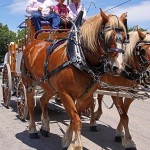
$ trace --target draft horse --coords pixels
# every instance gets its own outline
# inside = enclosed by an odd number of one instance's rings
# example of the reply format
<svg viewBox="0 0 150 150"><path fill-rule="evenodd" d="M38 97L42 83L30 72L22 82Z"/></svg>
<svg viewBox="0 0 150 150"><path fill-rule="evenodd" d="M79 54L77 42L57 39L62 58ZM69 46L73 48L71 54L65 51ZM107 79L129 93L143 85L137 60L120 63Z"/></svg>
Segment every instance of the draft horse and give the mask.
<svg viewBox="0 0 150 150"><path fill-rule="evenodd" d="M100 78L102 80L115 88L116 86L135 87L140 84L144 85L145 86L149 86L150 84L150 33L146 32L142 32L138 30L137 31L133 31L129 33L129 39L130 43L128 43L125 47L125 61L126 65L124 71L122 72L122 76L117 77L109 74L106 74ZM123 141L122 142L123 145L126 150L136 150L136 147L133 141L128 127L129 119L128 112L130 104L132 103L134 99L130 98L117 97L113 96L112 95L113 102L115 105L117 109L120 116L120 120L116 130L115 141L119 142ZM91 123L90 121L91 126L95 126L96 122L95 119L98 120L102 114L102 105L103 95L98 95L98 108L96 112L94 114L94 102L93 97L90 97L91 100L87 100L92 102L88 105L91 107ZM112 88L108 89L109 90L113 90ZM99 89L103 89L100 86ZM124 135L123 130L123 128L125 133Z"/></svg>
<svg viewBox="0 0 150 150"><path fill-rule="evenodd" d="M47 107L48 103L52 96L58 93L66 111L71 119L70 124L64 136L63 141L63 149L68 149L70 148L75 149L82 150L83 148L81 140L81 121L76 108L75 101L77 99L95 82L96 76L100 75L104 71L101 66L108 64L110 70L114 75L119 75L124 67L122 55L122 49L123 43L126 37L126 30L124 24L125 17L123 15L119 18L113 15L107 15L101 10L100 14L90 18L83 23L80 33L73 28L66 42L62 43L63 39L55 44L47 41L35 40L29 44L26 48L23 53L23 57L21 66L22 74L22 79L26 89L27 105L28 103L30 121L29 122L29 130L30 138L38 138L38 134L36 128L34 117L34 103L33 96L34 98L35 85L41 86L44 91L44 93L40 100L42 113L41 118L42 124L40 132L47 137L50 130L49 123L50 120L48 114ZM96 85L89 91L93 93L97 89ZM73 132L75 133L75 138L72 144ZM59 42L61 44L58 46Z"/></svg>

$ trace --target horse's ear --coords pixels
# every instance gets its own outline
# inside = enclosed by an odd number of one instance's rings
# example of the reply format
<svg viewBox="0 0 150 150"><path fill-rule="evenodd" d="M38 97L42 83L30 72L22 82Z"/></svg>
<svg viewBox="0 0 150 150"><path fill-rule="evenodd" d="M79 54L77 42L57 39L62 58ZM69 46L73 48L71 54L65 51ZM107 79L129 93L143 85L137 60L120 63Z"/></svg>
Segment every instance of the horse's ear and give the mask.
<svg viewBox="0 0 150 150"><path fill-rule="evenodd" d="M142 34L142 30L141 32L138 28L137 31L139 35L139 36L141 39L142 41L146 36L143 32Z"/></svg>
<svg viewBox="0 0 150 150"><path fill-rule="evenodd" d="M108 21L109 17L105 14L101 8L100 9L100 13L103 20L103 22L105 25Z"/></svg>
<svg viewBox="0 0 150 150"><path fill-rule="evenodd" d="M120 19L124 24L127 18L127 13L123 13L120 17Z"/></svg>

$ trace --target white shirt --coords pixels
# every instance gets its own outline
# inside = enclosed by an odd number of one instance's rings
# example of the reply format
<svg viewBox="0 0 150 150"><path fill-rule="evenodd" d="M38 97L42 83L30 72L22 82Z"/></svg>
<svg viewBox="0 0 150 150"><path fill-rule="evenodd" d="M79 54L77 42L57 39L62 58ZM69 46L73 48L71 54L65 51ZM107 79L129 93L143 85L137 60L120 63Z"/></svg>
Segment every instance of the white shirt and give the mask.
<svg viewBox="0 0 150 150"><path fill-rule="evenodd" d="M50 6L54 6L53 2L50 0L38 0L40 1L36 0L29 0L27 4L26 11L27 13L31 14L39 10L38 9L40 6L42 9L41 13L43 14L41 15L45 17L49 15L50 11Z"/></svg>
<svg viewBox="0 0 150 150"><path fill-rule="evenodd" d="M69 12L69 17L73 19L74 20L75 20L78 14L82 9L84 13L83 15L83 19L86 20L86 11L82 4L80 2L78 5L77 11L74 3L70 3L68 6Z"/></svg>

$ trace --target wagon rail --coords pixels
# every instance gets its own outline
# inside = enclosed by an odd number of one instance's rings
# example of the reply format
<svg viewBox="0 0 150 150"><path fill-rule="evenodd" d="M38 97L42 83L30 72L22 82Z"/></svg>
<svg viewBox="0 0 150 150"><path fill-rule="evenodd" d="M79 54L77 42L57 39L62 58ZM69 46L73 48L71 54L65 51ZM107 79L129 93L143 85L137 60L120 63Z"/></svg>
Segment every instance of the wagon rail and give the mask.
<svg viewBox="0 0 150 150"><path fill-rule="evenodd" d="M150 98L150 87L145 88L145 87L140 86L136 87L130 87L122 86L112 85L102 82L100 82L100 85L102 89L100 90L98 90L94 93L102 95L108 95L112 96L123 97L137 99L143 99L141 100L145 99Z"/></svg>

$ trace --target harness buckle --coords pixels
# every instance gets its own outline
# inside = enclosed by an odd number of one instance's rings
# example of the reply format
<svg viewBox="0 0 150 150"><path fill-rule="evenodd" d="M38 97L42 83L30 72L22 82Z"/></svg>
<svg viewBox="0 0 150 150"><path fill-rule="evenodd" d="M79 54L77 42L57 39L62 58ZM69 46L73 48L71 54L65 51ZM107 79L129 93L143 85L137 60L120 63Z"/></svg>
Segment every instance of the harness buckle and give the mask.
<svg viewBox="0 0 150 150"><path fill-rule="evenodd" d="M32 88L32 86L28 86L26 89L28 93L31 93L32 91L33 86Z"/></svg>

